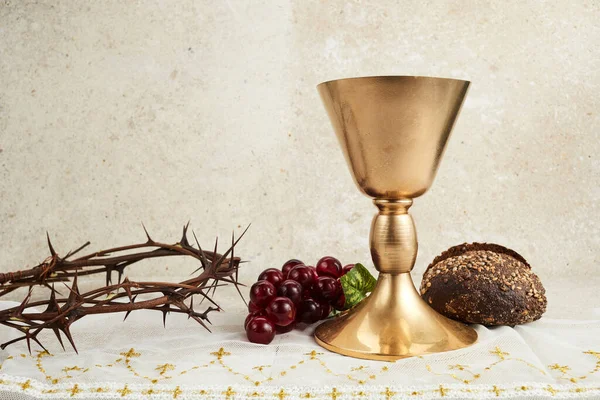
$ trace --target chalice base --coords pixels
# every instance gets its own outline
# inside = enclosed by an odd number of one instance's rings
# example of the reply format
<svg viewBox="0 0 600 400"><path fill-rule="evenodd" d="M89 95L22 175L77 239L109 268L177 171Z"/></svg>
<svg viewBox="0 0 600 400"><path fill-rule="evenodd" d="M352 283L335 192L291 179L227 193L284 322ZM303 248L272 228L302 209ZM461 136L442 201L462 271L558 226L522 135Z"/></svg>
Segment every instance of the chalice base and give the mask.
<svg viewBox="0 0 600 400"><path fill-rule="evenodd" d="M454 350L466 347L476 342L477 334L475 330L468 326L440 315L425 303L419 295L408 272L396 275L381 273L375 289L370 296L354 308L343 314L318 326L315 332L315 339L319 345L331 351L351 357L374 360L390 361L408 357Z"/></svg>

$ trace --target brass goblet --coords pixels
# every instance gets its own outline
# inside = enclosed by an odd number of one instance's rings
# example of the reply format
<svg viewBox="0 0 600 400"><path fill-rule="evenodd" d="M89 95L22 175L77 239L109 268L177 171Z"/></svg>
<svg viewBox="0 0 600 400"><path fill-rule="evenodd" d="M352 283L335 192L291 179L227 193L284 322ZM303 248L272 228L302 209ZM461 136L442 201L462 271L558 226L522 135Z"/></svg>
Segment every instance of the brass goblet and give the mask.
<svg viewBox="0 0 600 400"><path fill-rule="evenodd" d="M370 243L372 259L379 275L376 287L369 297L348 312L318 326L315 332L315 340L324 348L348 356L376 360L389 360L462 348L473 344L477 339L477 333L472 328L439 315L423 301L415 289L410 273L414 265L418 247L414 222L408 210L415 198L426 192L433 180L455 121L467 92L470 82L452 79L405 76L383 76L342 79L320 83L318 89L356 184L363 193L372 198L379 210L371 224Z"/></svg>

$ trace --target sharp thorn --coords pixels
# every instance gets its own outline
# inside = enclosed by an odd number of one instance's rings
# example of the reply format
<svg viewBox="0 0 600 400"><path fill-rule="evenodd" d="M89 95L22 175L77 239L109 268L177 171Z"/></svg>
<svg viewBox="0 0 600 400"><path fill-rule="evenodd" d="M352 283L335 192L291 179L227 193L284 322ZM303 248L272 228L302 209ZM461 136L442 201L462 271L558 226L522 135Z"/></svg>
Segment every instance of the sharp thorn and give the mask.
<svg viewBox="0 0 600 400"><path fill-rule="evenodd" d="M188 219L188 221L183 227L182 237L180 241L180 244L183 246L189 246L189 243L187 237L187 233L189 226L190 222Z"/></svg>
<svg viewBox="0 0 600 400"><path fill-rule="evenodd" d="M54 285L52 285L51 290L51 295L49 300L48 301L48 305L45 311L44 310L45 313L52 312L57 312L60 310L60 306L56 300L56 292L54 289Z"/></svg>
<svg viewBox="0 0 600 400"><path fill-rule="evenodd" d="M59 295L59 296L63 296L62 295L56 288L55 290L54 284L50 285L48 283L44 283L44 287L45 286L50 289L52 293L55 293Z"/></svg>
<svg viewBox="0 0 600 400"><path fill-rule="evenodd" d="M43 345L37 338L36 336L37 334L42 328L41 328L39 329L38 329L32 338L45 352L49 352L48 351Z"/></svg>
<svg viewBox="0 0 600 400"><path fill-rule="evenodd" d="M191 317L197 322L203 326L204 328L210 332L212 331L208 328L208 327L204 322L203 320L196 316Z"/></svg>
<svg viewBox="0 0 600 400"><path fill-rule="evenodd" d="M202 292L204 291L199 291L199 292L203 297L200 302L199 304L202 304L205 299L217 306L219 306L211 299L210 294L210 290L214 288L213 287L217 285L218 281L217 280L213 280L209 285L202 288L207 290L207 293Z"/></svg>
<svg viewBox="0 0 600 400"><path fill-rule="evenodd" d="M50 252L52 256L56 256L57 253L55 251L51 243L51 242L48 231L47 233L46 231L47 235L47 241Z"/></svg>
<svg viewBox="0 0 600 400"><path fill-rule="evenodd" d="M1 345L0 344L0 349L4 350L8 346L12 344L20 341L25 340L25 336L21 336L21 337L14 339L11 340L6 342Z"/></svg>
<svg viewBox="0 0 600 400"><path fill-rule="evenodd" d="M133 310L128 310L125 315L123 321L124 322L128 317L132 311ZM132 296L134 297L130 300L132 304L136 302L135 301L137 297L137 294L136 296Z"/></svg>
<svg viewBox="0 0 600 400"><path fill-rule="evenodd" d="M234 285L239 294L246 306L248 306L248 304L245 299L237 284L237 283L239 279L239 266L235 266L235 281L236 283ZM234 259L235 255L234 251L235 245L235 238L233 230L232 232L232 236L231 255L230 268L234 268Z"/></svg>
<svg viewBox="0 0 600 400"><path fill-rule="evenodd" d="M59 329L55 327L52 327L52 329L57 337L58 340L64 352L66 350L63 343L60 333Z"/></svg>
<svg viewBox="0 0 600 400"><path fill-rule="evenodd" d="M26 339L28 351L30 355L32 354L31 349L31 344L30 337L29 333L26 333Z"/></svg>
<svg viewBox="0 0 600 400"><path fill-rule="evenodd" d="M238 293L242 299L246 306L248 306L248 302L245 299L245 298L242 293L239 287L239 283L237 281L237 276L236 278L236 282L233 282L234 285Z"/></svg>
<svg viewBox="0 0 600 400"><path fill-rule="evenodd" d="M78 287L78 277L77 272L76 272L73 278L72 284L70 288L65 284L66 287L69 288L70 292L69 296L66 303L70 303L76 301L80 295L80 293Z"/></svg>
<svg viewBox="0 0 600 400"><path fill-rule="evenodd" d="M112 268L107 265L106 268L106 286L109 286L112 282L111 273L112 275Z"/></svg>
<svg viewBox="0 0 600 400"><path fill-rule="evenodd" d="M204 269L208 268L209 264L209 263L200 244L194 231L192 231L194 238L198 247L199 252L200 256L200 260L202 265L203 270ZM195 270L198 271L198 270L199 269Z"/></svg>
<svg viewBox="0 0 600 400"><path fill-rule="evenodd" d="M201 290L200 290L195 293L199 293L199 294L204 297L200 300L199 304L201 305L205 299L209 301L212 304L220 308L220 306L211 298ZM209 289L210 291L210 288Z"/></svg>
<svg viewBox="0 0 600 400"><path fill-rule="evenodd" d="M126 293L129 299L130 303L133 303L131 289L131 283L127 276L123 281L122 287L123 289Z"/></svg>
<svg viewBox="0 0 600 400"><path fill-rule="evenodd" d="M150 236L144 224L142 222L142 226L147 237L147 243L154 243L154 242Z"/></svg>
<svg viewBox="0 0 600 400"><path fill-rule="evenodd" d="M69 329L67 325L64 329L63 327L63 331L65 335L69 341L75 352L78 354L78 351L73 340Z"/></svg>
<svg viewBox="0 0 600 400"><path fill-rule="evenodd" d="M166 328L166 318L168 313L170 309L168 305L166 303L163 307L162 314L163 312L163 327Z"/></svg>
<svg viewBox="0 0 600 400"><path fill-rule="evenodd" d="M238 238L238 239L234 241L232 245L221 257L217 262L217 265L220 265L227 257L233 250L234 248L237 244L247 232L251 225L250 223L247 227ZM215 248L215 252L216 254L216 250Z"/></svg>
<svg viewBox="0 0 600 400"><path fill-rule="evenodd" d="M89 245L90 245L90 242L88 241L81 246L75 250L73 251L69 251L69 252L64 258L66 259L74 255L79 252L83 249Z"/></svg>
<svg viewBox="0 0 600 400"><path fill-rule="evenodd" d="M16 311L16 316L20 317L25 308L27 304L27 303L31 297L33 288L31 287L29 287L28 293L24 299L18 307Z"/></svg>

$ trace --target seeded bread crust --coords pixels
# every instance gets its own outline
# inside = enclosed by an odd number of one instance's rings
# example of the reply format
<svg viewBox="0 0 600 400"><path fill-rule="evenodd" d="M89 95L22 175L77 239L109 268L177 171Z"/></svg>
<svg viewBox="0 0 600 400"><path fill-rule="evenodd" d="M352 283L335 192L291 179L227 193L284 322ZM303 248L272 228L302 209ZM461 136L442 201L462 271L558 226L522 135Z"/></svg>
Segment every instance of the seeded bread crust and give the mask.
<svg viewBox="0 0 600 400"><path fill-rule="evenodd" d="M482 324L487 326L504 325L512 326L534 321L540 318L546 309L547 301L544 288L536 274L531 271L531 267L524 258L514 251L499 245L487 243L465 243L451 248L436 257L426 270L421 285L420 292L423 299L435 310L448 317L462 322Z"/></svg>

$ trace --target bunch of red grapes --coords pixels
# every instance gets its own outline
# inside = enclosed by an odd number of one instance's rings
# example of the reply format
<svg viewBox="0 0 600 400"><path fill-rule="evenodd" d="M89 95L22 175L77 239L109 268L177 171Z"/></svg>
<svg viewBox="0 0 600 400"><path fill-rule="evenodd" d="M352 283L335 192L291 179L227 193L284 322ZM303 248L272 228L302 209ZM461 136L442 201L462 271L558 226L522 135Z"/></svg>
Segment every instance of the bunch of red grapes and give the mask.
<svg viewBox="0 0 600 400"><path fill-rule="evenodd" d="M271 268L264 270L250 289L249 313L244 324L248 339L254 343L269 344L273 339L276 333L285 333L294 329L297 324L311 324L328 317L333 309L344 310L345 298L339 278L351 270L354 264L347 265L343 268L340 261L333 257L323 257L317 263L316 267L305 265L302 261L295 259L287 261L281 269Z"/></svg>

